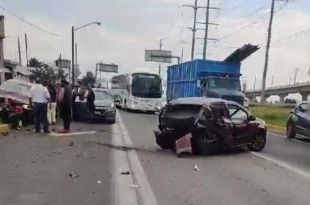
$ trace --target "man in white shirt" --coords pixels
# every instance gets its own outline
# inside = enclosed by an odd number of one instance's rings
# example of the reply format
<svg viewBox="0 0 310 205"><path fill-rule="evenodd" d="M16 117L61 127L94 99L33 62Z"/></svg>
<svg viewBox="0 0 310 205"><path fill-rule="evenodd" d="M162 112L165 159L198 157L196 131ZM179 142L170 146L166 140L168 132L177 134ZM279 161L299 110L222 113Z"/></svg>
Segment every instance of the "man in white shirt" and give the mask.
<svg viewBox="0 0 310 205"><path fill-rule="evenodd" d="M44 133L49 133L48 120L47 118L48 104L50 100L50 95L47 88L42 85L40 79L36 79L36 82L32 87L30 91L30 105L32 105L34 114L35 116L35 125L36 133L40 133L41 129L41 122L43 125Z"/></svg>

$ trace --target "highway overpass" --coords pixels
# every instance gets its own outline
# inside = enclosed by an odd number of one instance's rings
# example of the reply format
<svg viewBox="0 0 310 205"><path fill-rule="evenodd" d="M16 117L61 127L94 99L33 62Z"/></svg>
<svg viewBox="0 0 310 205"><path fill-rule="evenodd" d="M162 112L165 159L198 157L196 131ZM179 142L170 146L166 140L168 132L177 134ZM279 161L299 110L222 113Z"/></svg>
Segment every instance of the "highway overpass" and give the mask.
<svg viewBox="0 0 310 205"><path fill-rule="evenodd" d="M302 96L302 100L305 101L307 101L310 94L310 82L306 82L308 83L298 83L294 85L276 86L277 87L267 88L266 91L266 96L267 98L271 96L275 95L279 96L280 100L280 102L284 102L285 97L289 94L298 93ZM245 92L245 95L251 100L261 95L261 90L249 90Z"/></svg>

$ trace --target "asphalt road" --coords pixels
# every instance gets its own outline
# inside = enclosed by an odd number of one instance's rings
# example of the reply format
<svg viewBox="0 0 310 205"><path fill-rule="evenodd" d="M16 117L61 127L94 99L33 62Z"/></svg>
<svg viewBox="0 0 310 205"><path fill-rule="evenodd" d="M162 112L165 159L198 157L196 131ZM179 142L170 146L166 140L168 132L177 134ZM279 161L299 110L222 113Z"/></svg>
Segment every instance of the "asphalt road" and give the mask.
<svg viewBox="0 0 310 205"><path fill-rule="evenodd" d="M18 131L14 132L9 136L0 136L0 205L62 205L66 204L83 205L87 204L92 205L113 204L111 177L113 173L111 169L111 149L102 145L110 143L111 136L111 125L88 125L75 123L73 126L73 132L96 131L96 133L91 133L72 136L50 136L35 134L30 131Z"/></svg>
<svg viewBox="0 0 310 205"><path fill-rule="evenodd" d="M137 113L131 113L120 111L120 115L124 123L128 133L138 154L147 178L158 202L161 205L169 204L174 205L220 205L224 204L239 205L297 205L310 204L310 173L310 144L293 140L289 140L274 134L268 134L268 140L266 148L257 156L245 149L241 150L228 152L214 156L194 156L180 159L173 153L169 151L162 151L155 143L153 132L157 125L157 115L152 115ZM198 165L199 171L193 171L194 165Z"/></svg>
<svg viewBox="0 0 310 205"><path fill-rule="evenodd" d="M263 151L256 155L244 149L222 153L214 156L192 156L185 158L177 158L173 152L161 150L155 143L153 131L157 126L157 115L125 112L119 111L120 118L116 125L99 124L95 125L77 123L73 123L73 135L63 136L53 135L39 135L27 130L14 132L9 136L0 136L0 205L55 205L70 204L81 205L112 204L193 205L244 205L298 205L309 204L310 200L309 190L310 186L310 144L303 141L290 140L274 134L269 134L267 146ZM127 175L121 175L122 171L132 171ZM199 172L193 169L195 165L199 166Z"/></svg>

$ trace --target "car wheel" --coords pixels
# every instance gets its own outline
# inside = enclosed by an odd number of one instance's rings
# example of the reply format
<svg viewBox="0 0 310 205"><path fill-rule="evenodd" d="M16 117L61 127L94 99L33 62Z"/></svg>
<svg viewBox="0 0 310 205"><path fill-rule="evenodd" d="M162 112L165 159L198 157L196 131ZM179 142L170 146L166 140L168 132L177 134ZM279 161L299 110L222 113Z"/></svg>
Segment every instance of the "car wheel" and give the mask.
<svg viewBox="0 0 310 205"><path fill-rule="evenodd" d="M286 133L287 138L295 138L296 134L296 132L295 125L293 123L289 123L287 126Z"/></svg>
<svg viewBox="0 0 310 205"><path fill-rule="evenodd" d="M164 135L158 134L160 135L156 135L156 142L162 149L167 150L175 150L175 140L172 136Z"/></svg>
<svg viewBox="0 0 310 205"><path fill-rule="evenodd" d="M260 151L265 147L266 143L266 135L264 133L260 132L255 136L255 137L251 144L248 145L248 149L251 151L259 152Z"/></svg>
<svg viewBox="0 0 310 205"><path fill-rule="evenodd" d="M116 119L115 118L111 120L109 120L110 125L111 124L115 124L116 123Z"/></svg>
<svg viewBox="0 0 310 205"><path fill-rule="evenodd" d="M193 134L192 143L193 151L195 154L208 155L213 154L218 151L220 150L220 144L221 146L220 139L215 133L208 133L207 131L203 130L202 129L199 133L195 133Z"/></svg>

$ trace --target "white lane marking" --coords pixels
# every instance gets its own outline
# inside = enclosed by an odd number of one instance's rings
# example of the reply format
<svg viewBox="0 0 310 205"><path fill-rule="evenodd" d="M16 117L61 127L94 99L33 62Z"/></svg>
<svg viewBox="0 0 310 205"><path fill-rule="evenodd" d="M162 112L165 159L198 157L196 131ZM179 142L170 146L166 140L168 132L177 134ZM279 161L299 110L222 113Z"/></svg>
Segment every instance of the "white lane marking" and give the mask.
<svg viewBox="0 0 310 205"><path fill-rule="evenodd" d="M62 133L55 133L53 132L48 135L55 136L68 136L81 135L85 135L94 134L97 132L95 131L86 131L82 132L78 132Z"/></svg>
<svg viewBox="0 0 310 205"><path fill-rule="evenodd" d="M273 163L279 166L288 170L304 177L310 180L310 173L304 170L297 167L291 165L287 163L280 160L274 158L262 153L254 152L250 152L255 156L264 159Z"/></svg>
<svg viewBox="0 0 310 205"><path fill-rule="evenodd" d="M111 166L112 180L113 200L115 201L111 202L116 205L123 205L128 204L137 205L139 204L136 192L136 190L129 187L132 184L134 184L134 180L132 175L121 175L121 172L127 171L131 171L128 158L127 153L121 150L113 149L111 155L113 166ZM119 123L113 125L112 129L114 134L112 134L112 144L121 146L124 145L123 139L122 139L120 131L120 127Z"/></svg>
<svg viewBox="0 0 310 205"><path fill-rule="evenodd" d="M303 141L301 138L294 138L290 139L288 138L284 135L279 134L271 131L272 132L268 132L268 134L273 135L273 136L285 139L292 141L293 141L304 144L310 145L310 143L308 142Z"/></svg>
<svg viewBox="0 0 310 205"><path fill-rule="evenodd" d="M136 182L139 186L137 190L138 198L141 202L141 204L148 205L158 205L158 203L153 192L153 191L147 178L141 163L135 150L130 150L126 153L128 153L128 157L131 167L132 171L133 171ZM122 136L126 146L132 146L133 144L127 130L119 113L118 114L118 119L120 123L120 130L122 134Z"/></svg>

